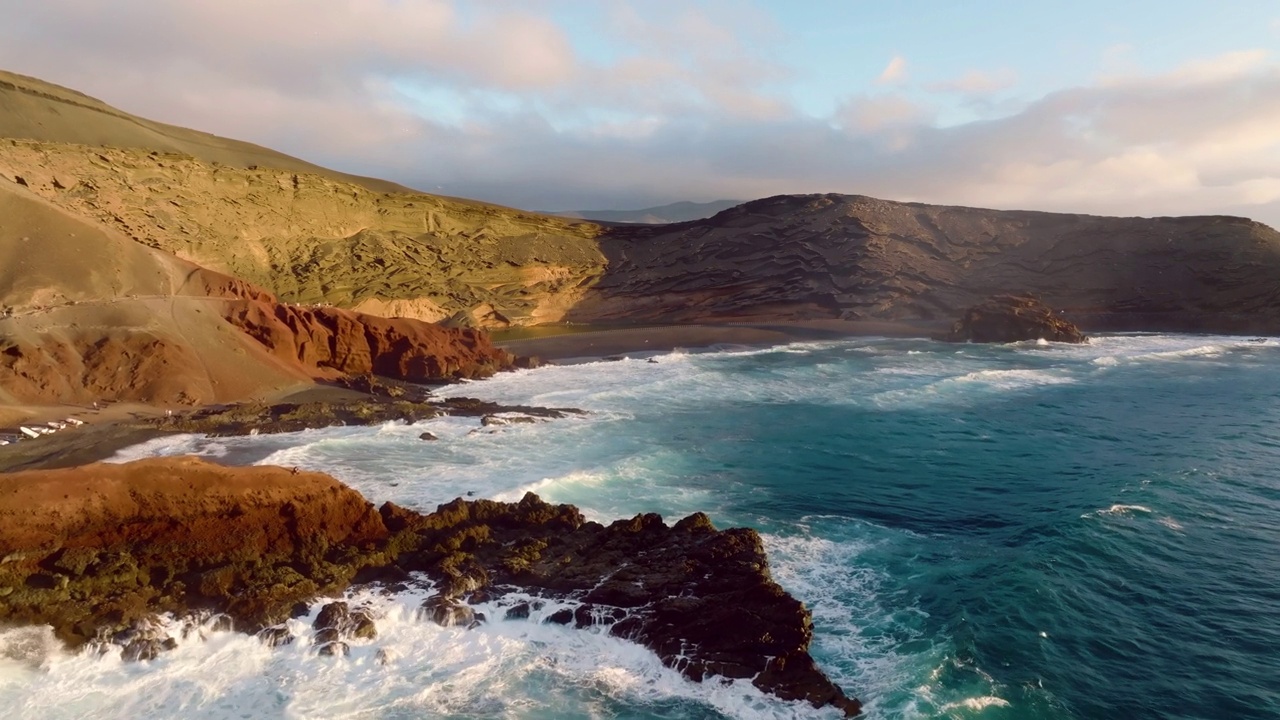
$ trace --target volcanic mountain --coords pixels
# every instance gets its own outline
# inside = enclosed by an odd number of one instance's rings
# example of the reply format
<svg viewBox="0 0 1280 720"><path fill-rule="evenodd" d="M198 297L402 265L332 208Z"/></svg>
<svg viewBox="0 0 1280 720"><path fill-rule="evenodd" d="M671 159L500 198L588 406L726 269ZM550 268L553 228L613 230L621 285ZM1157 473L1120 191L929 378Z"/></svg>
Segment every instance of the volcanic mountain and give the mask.
<svg viewBox="0 0 1280 720"><path fill-rule="evenodd" d="M414 192L392 183L335 172L258 146L138 118L80 93L20 75L0 73L0 314L0 403L80 402L89 397L132 398L148 402L207 402L243 398L325 375L373 366L373 359L344 368L335 358L373 322L384 341L368 343L356 354L369 358L394 338L436 338L434 354L456 342L461 351L433 365L443 375L491 371L509 361L476 334L443 335L436 325L493 328L559 323L774 323L821 320L894 320L941 328L964 309L994 294L1030 292L1090 328L1280 332L1280 232L1238 217L1120 218L935 206L846 195L781 196L748 202L704 219L665 225L607 225ZM262 304L237 314L224 301Z"/></svg>

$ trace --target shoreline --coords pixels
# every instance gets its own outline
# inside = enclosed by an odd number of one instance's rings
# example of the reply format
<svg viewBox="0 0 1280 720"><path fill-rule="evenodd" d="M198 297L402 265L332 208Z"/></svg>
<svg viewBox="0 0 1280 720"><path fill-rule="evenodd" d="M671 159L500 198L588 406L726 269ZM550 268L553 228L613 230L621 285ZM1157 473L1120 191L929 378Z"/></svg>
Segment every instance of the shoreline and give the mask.
<svg viewBox="0 0 1280 720"><path fill-rule="evenodd" d="M494 344L518 355L537 357L543 364L566 365L627 357L645 357L680 349L704 351L777 346L799 342L827 341L861 337L927 338L942 327L937 324L873 321L816 320L686 325L620 326L539 326L529 329L538 336L498 340ZM48 406L0 406L0 418L5 425L40 424L44 421L74 416L89 423L34 440L26 440L0 447L0 473L40 469L61 469L107 460L119 450L180 431L159 428L145 421L165 416L167 408L127 403L110 403L98 409L70 405ZM315 402L340 403L372 399L372 395L333 385L314 384L293 387L280 393L230 404L231 407ZM182 414L194 413L216 406L184 407Z"/></svg>
<svg viewBox="0 0 1280 720"><path fill-rule="evenodd" d="M656 354L677 349L706 350L732 346L769 347L794 343L857 337L927 337L932 326L874 321L815 320L720 324L633 326L618 326L593 329L589 326L541 326L534 332L542 336L496 341L495 345L521 356L534 356L549 364L569 364L594 361L627 354ZM164 416L166 408L119 403L96 409L75 406L23 407L29 417L2 415L8 424L38 423L70 416L85 419L89 424L36 439L0 447L0 473L39 469L58 469L107 460L120 450L161 436L181 434L148 425L143 419ZM234 405L316 402L339 402L369 399L369 395L344 388L317 384L300 387L266 398L246 400ZM182 412L200 411L200 406Z"/></svg>
<svg viewBox="0 0 1280 720"><path fill-rule="evenodd" d="M729 346L768 347L793 343L863 337L926 338L944 328L937 324L876 321L814 320L810 321L774 321L680 325L621 326L592 329L588 326L538 326L544 330L536 336L494 340L496 345L518 355L536 357L541 361L554 364L569 364L621 355L669 352L678 349L702 349Z"/></svg>

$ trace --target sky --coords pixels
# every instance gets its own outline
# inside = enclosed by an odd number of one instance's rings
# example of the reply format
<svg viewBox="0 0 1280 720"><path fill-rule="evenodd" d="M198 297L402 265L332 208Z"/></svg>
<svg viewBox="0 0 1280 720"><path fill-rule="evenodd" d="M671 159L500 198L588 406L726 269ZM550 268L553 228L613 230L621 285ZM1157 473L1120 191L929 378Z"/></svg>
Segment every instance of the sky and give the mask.
<svg viewBox="0 0 1280 720"><path fill-rule="evenodd" d="M1120 215L1235 214L1280 226L1280 0L1076 0L1072 3L923 0L223 0L0 0L0 67L74 88L138 115L255 142L338 169L392 179L423 190L540 210L631 209L683 200L748 199L783 193L839 192L921 202Z"/></svg>

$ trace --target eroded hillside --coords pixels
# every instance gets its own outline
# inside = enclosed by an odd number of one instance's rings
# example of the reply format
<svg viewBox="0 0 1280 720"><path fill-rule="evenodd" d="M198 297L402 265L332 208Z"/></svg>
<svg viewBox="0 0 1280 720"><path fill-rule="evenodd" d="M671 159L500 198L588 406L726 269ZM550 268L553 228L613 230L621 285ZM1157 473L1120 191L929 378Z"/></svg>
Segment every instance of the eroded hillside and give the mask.
<svg viewBox="0 0 1280 720"><path fill-rule="evenodd" d="M388 319L337 308L281 305L273 296L247 282L196 265L74 215L19 186L0 183L0 418L6 406L88 405L99 401L125 401L156 405L190 405L265 397L322 379L373 372L418 382L484 375L509 366L515 360L474 330L452 329L408 319Z"/></svg>
<svg viewBox="0 0 1280 720"><path fill-rule="evenodd" d="M144 244L169 251L191 262L262 285L289 303L326 303L376 314L438 321L457 315L462 323L498 327L559 321L603 272L605 261L595 239L601 228L592 224L530 214L489 205L420 194L379 192L321 175L262 168L244 169L212 164L181 154L16 140L0 141L0 179L19 183L67 211L111 227Z"/></svg>
<svg viewBox="0 0 1280 720"><path fill-rule="evenodd" d="M122 111L83 93L35 78L0 70L0 137L49 142L60 142L102 147L138 148L183 154L209 162L243 168L258 165L294 171L314 173L346 182L354 182L375 191L409 191L405 187L388 181L338 172L259 145L146 119Z"/></svg>
<svg viewBox="0 0 1280 720"><path fill-rule="evenodd" d="M602 243L611 270L569 319L658 318L681 321L712 317L750 319L837 317L849 319L948 320L964 308L994 294L1029 291L1095 326L1156 329L1280 331L1280 232L1259 223L1234 217L1128 218L992 210L891 202L857 195L779 196L747 203L705 220L666 227L614 227Z"/></svg>
<svg viewBox="0 0 1280 720"><path fill-rule="evenodd" d="M264 286L286 302L340 306L382 315L496 328L559 322L675 322L869 319L945 322L991 294L1031 291L1090 327L1105 328L1280 332L1280 233L1259 223L1232 217L1118 218L921 205L842 195L782 196L747 203L702 220L663 226L605 226L480 203L409 192L311 165L259 147L136 118L76 92L11 74L0 79L0 131L18 139L0 140L0 183L16 183L69 214L189 261Z"/></svg>

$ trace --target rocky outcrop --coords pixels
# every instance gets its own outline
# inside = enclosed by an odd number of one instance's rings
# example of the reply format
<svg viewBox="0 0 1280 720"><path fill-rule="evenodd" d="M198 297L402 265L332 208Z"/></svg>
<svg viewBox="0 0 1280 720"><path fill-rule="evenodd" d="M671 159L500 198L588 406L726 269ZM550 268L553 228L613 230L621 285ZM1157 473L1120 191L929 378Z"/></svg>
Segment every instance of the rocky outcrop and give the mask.
<svg viewBox="0 0 1280 720"><path fill-rule="evenodd" d="M762 690L789 700L804 700L818 707L833 705L852 716L861 706L822 674L807 651L813 634L810 612L771 579L760 535L749 529L716 530L705 514L694 514L669 527L655 513L603 525L586 521L572 506L549 506L530 493L517 504L457 500L424 517L387 504L381 510L388 527L415 535L414 546L395 561L401 570L425 570L439 579L442 590L436 606L455 599L500 597L513 590L534 591L548 601L570 601L575 607L547 620L583 626L605 625L611 634L644 644L689 678L699 682L712 676L749 679ZM509 617L529 616L529 608L520 601L510 603Z"/></svg>
<svg viewBox="0 0 1280 720"><path fill-rule="evenodd" d="M49 623L67 643L117 642L132 659L151 659L174 645L149 619L157 612L193 613L193 624L213 622L260 635L270 646L292 642L290 631L280 624L300 602L339 592L353 582L380 583L393 590L419 572L432 578L436 592L421 608L422 620L469 627L488 621L471 603L498 603L511 621L535 620L531 605L555 603L565 609L546 619L582 627L603 624L611 634L642 644L693 681L717 677L749 680L765 692L854 715L861 707L823 674L808 653L813 628L809 612L771 579L760 537L752 530L718 530L700 513L669 526L652 514L604 525L586 521L576 507L549 505L530 493L517 503L455 500L426 515L387 503L378 511L353 491L324 475L266 467L227 468L184 457L0 476L0 623ZM321 654L346 655L349 642L376 636L376 620L368 610L339 602L326 605L315 619L317 649Z"/></svg>
<svg viewBox="0 0 1280 720"><path fill-rule="evenodd" d="M1082 343L1089 340L1076 325L1033 296L999 295L969 309L954 325L951 332L937 339L950 342L1005 343L1033 340L1043 340L1055 342Z"/></svg>
<svg viewBox="0 0 1280 720"><path fill-rule="evenodd" d="M451 328L406 318L389 319L331 307L300 307L256 300L228 301L224 314L229 322L256 340L275 356L308 369L345 375L377 375L413 382L437 382L445 380L486 377L498 371L515 367L516 357L494 346L485 332L466 328Z"/></svg>
<svg viewBox="0 0 1280 720"><path fill-rule="evenodd" d="M25 472L0 475L0 596L0 622L49 623L63 640L77 644L164 611L211 610L228 613L247 628L268 625L285 618L293 604L345 588L359 567L337 559L344 553L371 551L389 536L380 514L363 497L328 476L279 468L226 468L191 458L143 460L125 465L96 464L67 470Z"/></svg>
<svg viewBox="0 0 1280 720"><path fill-rule="evenodd" d="M164 432L197 433L215 437L282 433L337 426L364 426L396 421L411 424L443 415L480 418L480 427L495 427L564 418L586 413L576 408L554 408L501 404L462 397L435 399L420 390L417 397L388 397L372 393L368 399L275 404L249 403L227 406L215 406L143 420L143 424ZM423 439L436 439L431 433L423 433Z"/></svg>

